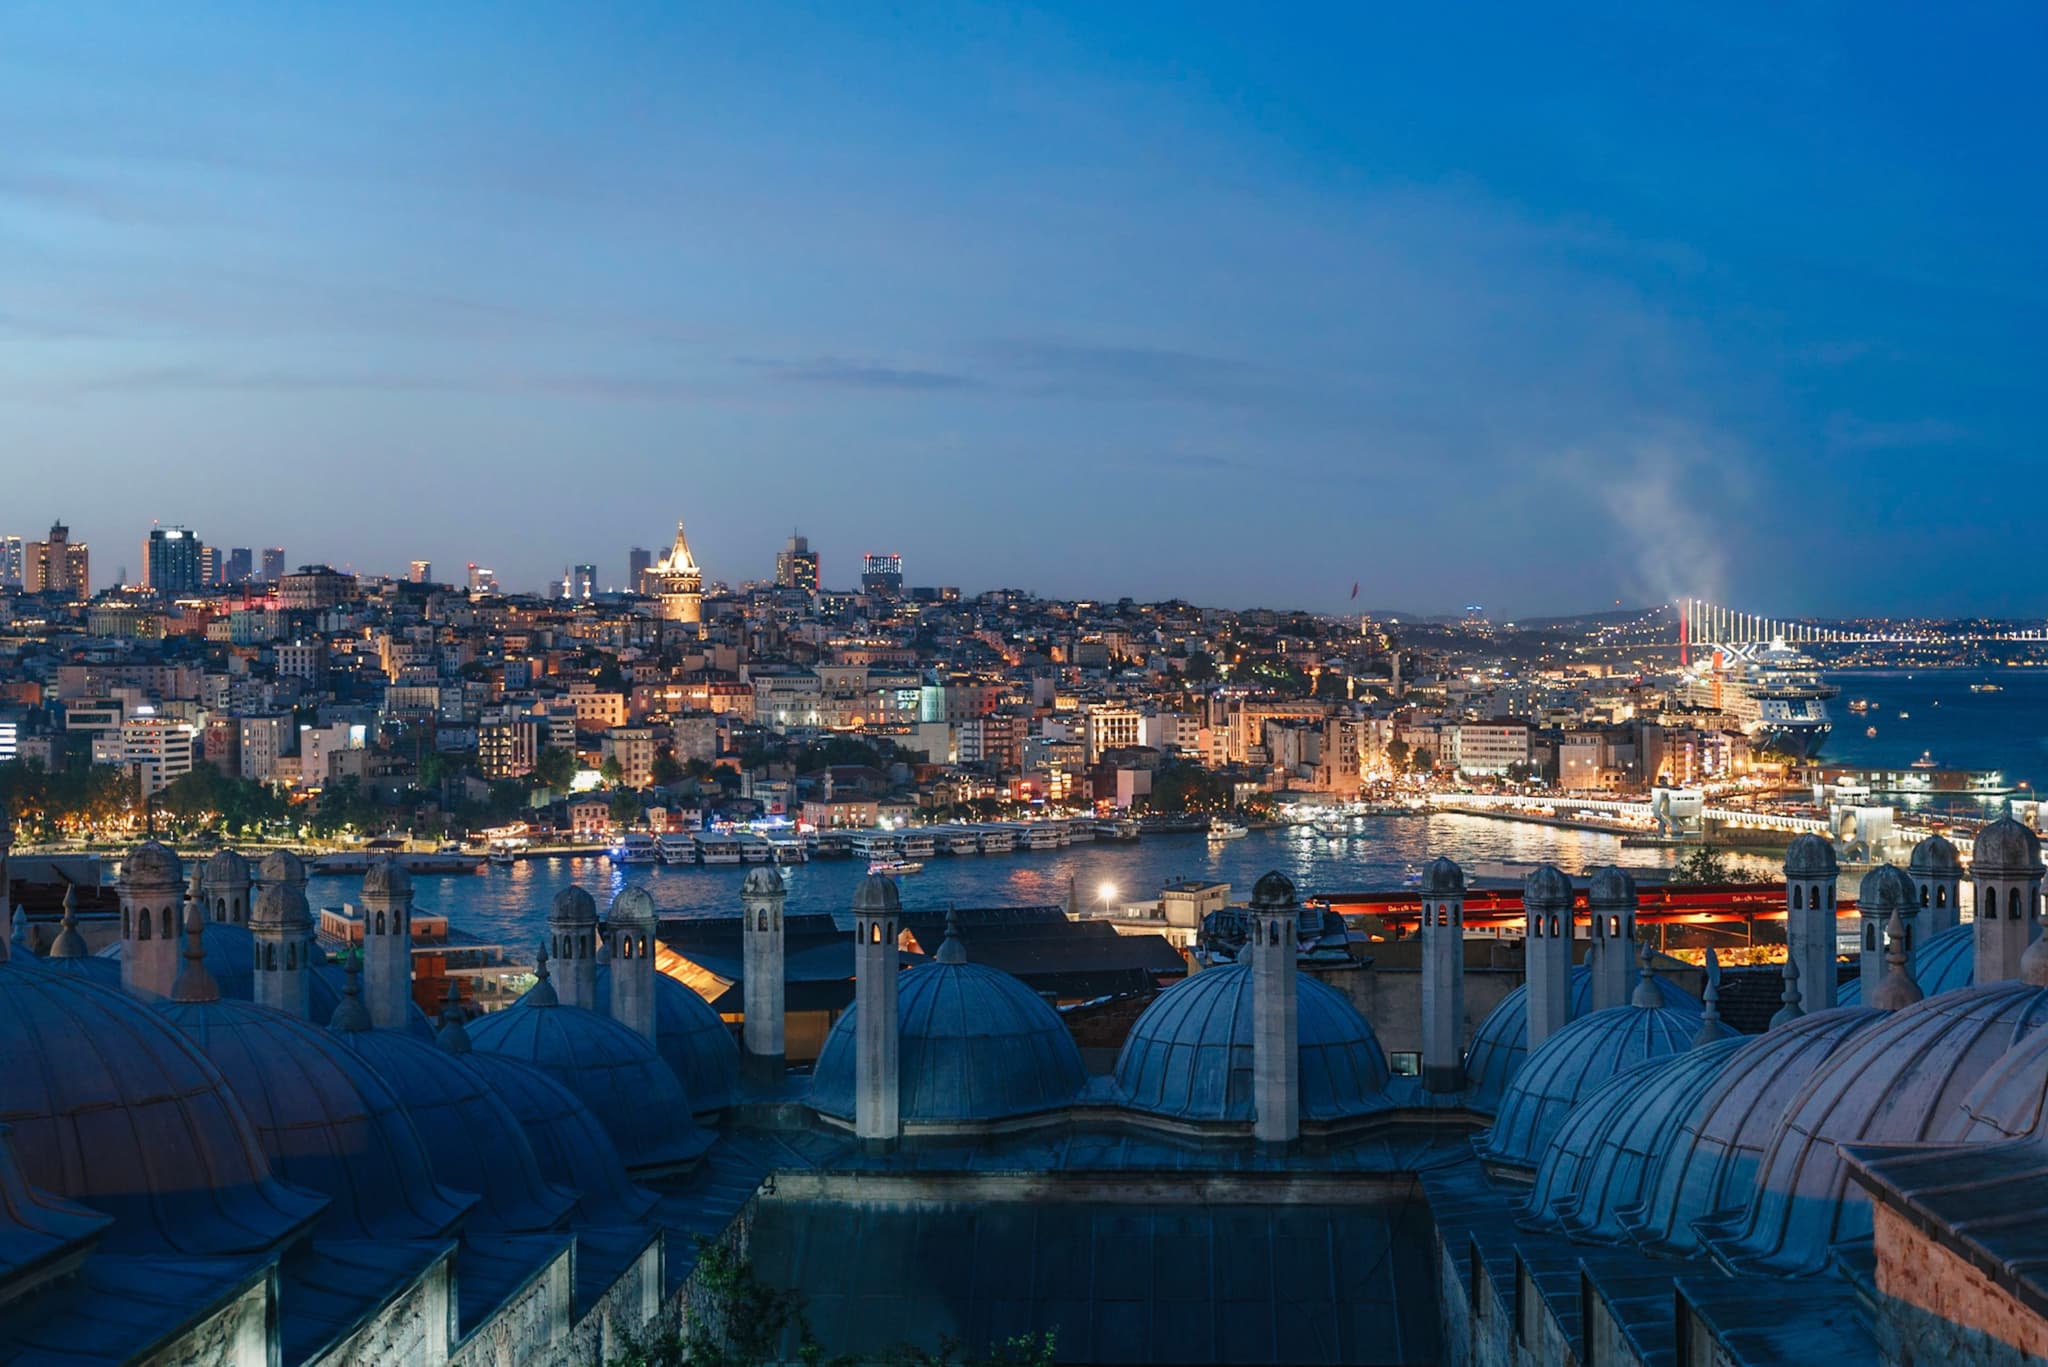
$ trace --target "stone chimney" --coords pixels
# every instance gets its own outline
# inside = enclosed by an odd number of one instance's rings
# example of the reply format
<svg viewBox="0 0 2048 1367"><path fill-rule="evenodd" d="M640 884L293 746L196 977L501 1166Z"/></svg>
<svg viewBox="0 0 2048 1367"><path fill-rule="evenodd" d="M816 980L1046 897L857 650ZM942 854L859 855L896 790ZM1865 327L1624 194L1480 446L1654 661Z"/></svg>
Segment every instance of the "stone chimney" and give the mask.
<svg viewBox="0 0 2048 1367"><path fill-rule="evenodd" d="M900 901L893 881L871 874L860 886L854 897L856 998L856 1135L864 1140L891 1141L900 1134L900 1045L898 1020Z"/></svg>
<svg viewBox="0 0 2048 1367"><path fill-rule="evenodd" d="M1441 856L1425 868L1422 883L1422 968L1423 1084L1429 1092L1452 1093L1464 1091L1463 1043L1464 1027L1464 971L1463 920L1465 881L1461 867Z"/></svg>
<svg viewBox="0 0 2048 1367"><path fill-rule="evenodd" d="M1574 893L1570 879L1553 865L1545 863L1530 873L1524 880L1527 1047L1531 1052L1570 1022L1573 942Z"/></svg>
<svg viewBox="0 0 2048 1367"><path fill-rule="evenodd" d="M1262 1142L1288 1144L1299 1135L1300 1086L1297 903L1294 885L1276 870L1258 879L1249 904L1250 932L1246 948L1253 977L1253 1045L1254 1135Z"/></svg>

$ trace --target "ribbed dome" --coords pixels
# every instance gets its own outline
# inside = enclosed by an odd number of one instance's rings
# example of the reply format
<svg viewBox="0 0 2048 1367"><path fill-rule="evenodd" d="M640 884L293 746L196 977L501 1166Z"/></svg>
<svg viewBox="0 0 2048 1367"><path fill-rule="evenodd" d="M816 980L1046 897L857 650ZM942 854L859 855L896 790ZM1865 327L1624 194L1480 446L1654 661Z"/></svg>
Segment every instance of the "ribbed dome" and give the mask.
<svg viewBox="0 0 2048 1367"><path fill-rule="evenodd" d="M364 874L363 891L366 896L402 898L412 891L412 878L399 859L385 857L372 862Z"/></svg>
<svg viewBox="0 0 2048 1367"><path fill-rule="evenodd" d="M309 930L314 922L302 886L287 882L266 885L255 900L250 919L251 928L289 930Z"/></svg>
<svg viewBox="0 0 2048 1367"><path fill-rule="evenodd" d="M2048 1103L2048 1030L2035 1030L2002 1055L1984 1074L1962 1103L1960 1116L1953 1117L1950 1126L1931 1135L1936 1140L1996 1141L2024 1136L2043 1136L2044 1103Z"/></svg>
<svg viewBox="0 0 2048 1367"><path fill-rule="evenodd" d="M458 1057L458 1062L482 1079L517 1118L546 1182L578 1193L575 1222L581 1224L634 1224L644 1219L658 1199L655 1193L634 1184L626 1175L626 1165L602 1124L579 1097L542 1069L503 1055L472 1052Z"/></svg>
<svg viewBox="0 0 2048 1367"><path fill-rule="evenodd" d="M900 910L900 897L894 880L878 874L871 874L864 878L856 890L852 905L853 912L890 912Z"/></svg>
<svg viewBox="0 0 2048 1367"><path fill-rule="evenodd" d="M1828 841L1816 835L1806 834L1798 837L1789 843L1783 862L1784 871L1788 877L1803 878L1833 878L1839 873L1839 864L1832 846Z"/></svg>
<svg viewBox="0 0 2048 1367"><path fill-rule="evenodd" d="M255 940L250 926L208 921L203 927L202 940L206 964L224 999L253 1001ZM326 1026L341 1000L346 976L339 964L315 962L309 987L309 1019L313 1025ZM408 1005L407 1033L431 1042L434 1034L432 1024L416 1005ZM116 940L98 952L99 960L115 962L114 978L118 982L118 961L123 958L123 941ZM268 886L258 901L259 909L276 888Z"/></svg>
<svg viewBox="0 0 2048 1367"><path fill-rule="evenodd" d="M1250 905L1255 908L1286 908L1296 906L1296 890L1294 884L1278 871L1270 871L1256 880L1251 894Z"/></svg>
<svg viewBox="0 0 2048 1367"><path fill-rule="evenodd" d="M1525 905L1541 904L1552 907L1569 907L1575 895L1571 879L1554 865L1546 863L1538 866L1525 877L1523 884Z"/></svg>
<svg viewBox="0 0 2048 1367"><path fill-rule="evenodd" d="M1166 990L1139 1016L1120 1054L1114 1078L1128 1106L1179 1120L1248 1122L1254 1119L1253 1068L1254 969L1248 964L1203 970ZM1297 975L1301 1119L1327 1122L1369 1113L1386 1105L1384 1091L1391 1077L1383 1053L1369 1024L1342 995L1307 975Z"/></svg>
<svg viewBox="0 0 2048 1367"><path fill-rule="evenodd" d="M1750 1041L1736 1035L1639 1063L1607 1083L1572 1110L1539 1164L1527 1208L1532 1222L1565 1230L1576 1237L1616 1243L1625 1237L1618 1212L1639 1202L1650 1163L1667 1143L1671 1129L1713 1083L1726 1063Z"/></svg>
<svg viewBox="0 0 2048 1367"><path fill-rule="evenodd" d="M1870 1234L1870 1204L1852 1185L1838 1145L1858 1143L1903 1143L1950 1137L1962 1126L1961 1102L2006 1051L2048 1019L2048 992L2011 982L1946 994L1897 1011L1856 1034L1818 1068L1790 1106L1759 1164L1755 1193L1743 1218L1729 1222L1730 1236L1714 1240L1718 1252L1733 1265L1746 1269L1798 1272L1820 1270L1833 1243Z"/></svg>
<svg viewBox="0 0 2048 1367"><path fill-rule="evenodd" d="M238 852L230 849L223 849L209 857L203 865L202 876L206 887L211 891L237 886L245 887L252 881L252 870L248 860Z"/></svg>
<svg viewBox="0 0 2048 1367"><path fill-rule="evenodd" d="M1809 1013L1750 1040L1719 1070L1701 1096L1666 1131L1643 1182L1641 1200L1620 1212L1620 1222L1633 1240L1654 1251L1690 1256L1702 1247L1694 1222L1746 1204L1752 1191L1757 1164L1790 1103L1815 1070L1852 1034L1888 1016L1872 1008L1840 1008Z"/></svg>
<svg viewBox="0 0 2048 1367"><path fill-rule="evenodd" d="M611 927L630 925L637 927L653 927L658 921L657 911L652 895L643 885L631 884L621 889L610 905L607 916L607 925Z"/></svg>
<svg viewBox="0 0 2048 1367"><path fill-rule="evenodd" d="M1912 950L1909 967L1926 998L1967 987L1974 983L1975 953L1973 924L1962 924L1939 932ZM1862 1005L1861 978L1851 978L1838 986L1837 1005Z"/></svg>
<svg viewBox="0 0 2048 1367"><path fill-rule="evenodd" d="M767 896L786 895L785 881L779 871L771 865L763 864L749 869L743 880L742 896Z"/></svg>
<svg viewBox="0 0 2048 1367"><path fill-rule="evenodd" d="M424 1146L396 1095L367 1064L310 1022L251 1002L225 1001L160 1004L162 1014L195 1042L219 1068L248 1115L273 1170L288 1182L331 1198L319 1228L328 1237L378 1240L444 1237L475 1201L437 1184Z"/></svg>
<svg viewBox="0 0 2048 1367"><path fill-rule="evenodd" d="M1468 1082L1466 1104L1473 1109L1490 1113L1496 1110L1509 1084L1526 1057L1528 1033L1526 984L1512 989L1481 1022L1467 1051L1465 1065ZM1584 964L1573 967L1570 982L1570 1011L1574 1020L1592 1010L1592 970ZM1696 1023L1701 1008L1698 1000L1670 979L1658 974L1653 978L1665 1007L1693 1011Z"/></svg>
<svg viewBox="0 0 2048 1367"><path fill-rule="evenodd" d="M559 1228L576 1204L576 1193L549 1185L515 1114L477 1072L437 1046L395 1031L334 1031L331 1037L369 1065L398 1098L427 1152L436 1180L457 1191L474 1191L481 1199L470 1215L469 1227L506 1232L533 1232Z"/></svg>
<svg viewBox="0 0 2048 1367"><path fill-rule="evenodd" d="M1087 1080L1077 1047L1058 1015L1017 979L987 966L964 962L927 962L903 973L899 980L899 1116L908 1124L988 1121L1048 1110L1073 1100ZM809 1103L820 1112L849 1119L855 1114L858 1004L836 1021L817 1063Z"/></svg>
<svg viewBox="0 0 2048 1367"><path fill-rule="evenodd" d="M1589 883L1589 904L1606 907L1631 904L1637 899L1637 885L1632 875L1618 866L1609 865L1594 870Z"/></svg>
<svg viewBox="0 0 2048 1367"><path fill-rule="evenodd" d="M2039 838L2032 830L2008 815L1984 827L1973 841L1971 872L1974 878L2012 877L2021 878L2039 875L2042 871Z"/></svg>
<svg viewBox="0 0 2048 1367"><path fill-rule="evenodd" d="M693 1112L701 1115L724 1109L733 1103L739 1087L740 1057L731 1029L700 995L681 982L657 969L653 974L656 1023L656 1050L680 1080ZM596 969L596 1001L599 1010L609 1014L612 965L600 963Z"/></svg>
<svg viewBox="0 0 2048 1367"><path fill-rule="evenodd" d="M579 886L572 885L559 890L552 900L549 925L558 928L594 926L597 920L595 900L589 892Z"/></svg>
<svg viewBox="0 0 2048 1367"><path fill-rule="evenodd" d="M1866 873L1858 886L1858 913L1866 917L1897 911L1903 915L1914 915L1919 909L1918 891L1911 879L1905 872L1890 864L1882 864Z"/></svg>
<svg viewBox="0 0 2048 1367"><path fill-rule="evenodd" d="M618 1148L629 1172L652 1173L677 1167L701 1154L709 1138L696 1127L680 1080L649 1043L635 1031L591 1010L563 1005L524 1005L487 1014L467 1028L474 1052L501 1054L534 1064L571 1090L591 1109Z"/></svg>
<svg viewBox="0 0 2048 1367"><path fill-rule="evenodd" d="M1957 847L1943 836L1935 833L1917 843L1912 852L1909 863L1910 872L1923 875L1957 874L1961 872L1962 864Z"/></svg>
<svg viewBox="0 0 2048 1367"><path fill-rule="evenodd" d="M1424 867L1420 886L1423 893L1429 895L1445 895L1463 893L1466 884L1463 870L1456 862L1444 857L1438 857Z"/></svg>
<svg viewBox="0 0 2048 1367"><path fill-rule="evenodd" d="M0 1124L11 1125L14 1150L25 1176L37 1187L82 1202L117 1218L103 1243L110 1251L191 1255L245 1254L272 1249L317 1215L323 1202L274 1179L246 1115L219 1071L190 1040L138 1000L71 975L0 963L0 1036L13 1063L0 1069Z"/></svg>
<svg viewBox="0 0 2048 1367"><path fill-rule="evenodd" d="M1702 1023L1695 1009L1625 1005L1595 1011L1573 1021L1534 1050L1510 1082L1499 1105L1494 1126L1475 1141L1483 1157L1493 1162L1531 1168L1539 1161L1572 1109L1608 1080L1645 1059L1684 1052L1691 1047Z"/></svg>
<svg viewBox="0 0 2048 1367"><path fill-rule="evenodd" d="M121 862L120 884L130 887L178 887L184 882L182 862L174 852L162 844L152 840L136 847Z"/></svg>
<svg viewBox="0 0 2048 1367"><path fill-rule="evenodd" d="M258 879L266 885L288 882L303 885L307 880L307 873L302 859L290 850L278 849L270 852L263 857L258 866Z"/></svg>

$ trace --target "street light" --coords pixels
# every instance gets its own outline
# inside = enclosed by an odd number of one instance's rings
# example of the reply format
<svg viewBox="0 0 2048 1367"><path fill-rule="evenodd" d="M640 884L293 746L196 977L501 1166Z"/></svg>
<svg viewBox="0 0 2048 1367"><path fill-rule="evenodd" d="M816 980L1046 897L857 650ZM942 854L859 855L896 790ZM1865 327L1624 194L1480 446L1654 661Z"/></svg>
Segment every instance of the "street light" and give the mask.
<svg viewBox="0 0 2048 1367"><path fill-rule="evenodd" d="M1116 898L1118 890L1113 883L1106 881L1099 885L1098 891L1100 900L1106 905L1110 903Z"/></svg>

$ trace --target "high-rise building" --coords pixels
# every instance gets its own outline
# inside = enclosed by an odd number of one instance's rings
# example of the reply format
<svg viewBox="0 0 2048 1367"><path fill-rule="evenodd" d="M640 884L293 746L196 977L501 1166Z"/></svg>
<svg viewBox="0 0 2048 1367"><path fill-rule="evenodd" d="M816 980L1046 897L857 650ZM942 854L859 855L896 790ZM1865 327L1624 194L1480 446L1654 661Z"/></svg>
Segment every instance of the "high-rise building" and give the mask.
<svg viewBox="0 0 2048 1367"><path fill-rule="evenodd" d="M275 584L281 580L286 571L285 550L281 547L271 547L264 550L262 554L262 580L268 583Z"/></svg>
<svg viewBox="0 0 2048 1367"><path fill-rule="evenodd" d="M432 582L432 566L430 561L422 559L417 559L410 562L409 571L409 581L415 584L427 584Z"/></svg>
<svg viewBox="0 0 2048 1367"><path fill-rule="evenodd" d="M143 546L144 586L164 596L197 591L203 584L202 543L194 533L183 527L151 528Z"/></svg>
<svg viewBox="0 0 2048 1367"><path fill-rule="evenodd" d="M645 548L634 546L629 551L629 571L627 579L627 586L631 592L638 594L648 594L647 577L653 562L653 553Z"/></svg>
<svg viewBox="0 0 2048 1367"><path fill-rule="evenodd" d="M232 548L227 555L222 576L222 582L227 585L236 586L247 584L253 576L253 562L251 548Z"/></svg>
<svg viewBox="0 0 2048 1367"><path fill-rule="evenodd" d="M488 568L481 567L474 562L469 562L467 566L467 585L470 593L496 593L497 583L494 571Z"/></svg>
<svg viewBox="0 0 2048 1367"><path fill-rule="evenodd" d="M659 601L661 617L665 620L693 624L701 622L702 574L688 547L683 525L679 520L674 541L670 551L648 571L649 583Z"/></svg>
<svg viewBox="0 0 2048 1367"><path fill-rule="evenodd" d="M21 536L16 535L0 536L0 588L24 589L26 582L26 544Z"/></svg>
<svg viewBox="0 0 2048 1367"><path fill-rule="evenodd" d="M821 563L819 554L809 548L807 538L793 533L785 549L778 553L776 560L776 581L779 587L799 589L814 595L821 590Z"/></svg>
<svg viewBox="0 0 2048 1367"><path fill-rule="evenodd" d="M48 593L77 598L88 597L90 592L89 553L87 543L69 543L67 526L60 522L52 524L48 538L41 542L29 543L26 549L24 581L26 590L32 593Z"/></svg>
<svg viewBox="0 0 2048 1367"><path fill-rule="evenodd" d="M202 543L200 547L200 580L202 585L208 587L216 586L221 582L222 570L222 554L219 548Z"/></svg>
<svg viewBox="0 0 2048 1367"><path fill-rule="evenodd" d="M864 566L861 581L863 592L889 598L899 598L903 593L903 576L901 556L895 553L880 554L870 553L864 556Z"/></svg>
<svg viewBox="0 0 2048 1367"><path fill-rule="evenodd" d="M562 582L562 592L565 599L573 601L584 601L593 597L595 586L595 567L591 564L580 564L567 569Z"/></svg>

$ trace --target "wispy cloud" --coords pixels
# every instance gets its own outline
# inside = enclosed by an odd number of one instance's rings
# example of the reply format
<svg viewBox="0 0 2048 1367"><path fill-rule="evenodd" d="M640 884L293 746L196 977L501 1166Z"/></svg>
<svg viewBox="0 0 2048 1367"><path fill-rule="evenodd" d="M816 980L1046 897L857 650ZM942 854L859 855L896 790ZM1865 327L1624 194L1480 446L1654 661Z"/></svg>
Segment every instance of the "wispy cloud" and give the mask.
<svg viewBox="0 0 2048 1367"><path fill-rule="evenodd" d="M976 350L1005 382L1037 396L1186 402L1209 404L1244 404L1273 397L1279 388L1278 376L1263 367L1235 359L1191 351L1135 345L1087 343L1045 338L998 339L980 344Z"/></svg>
<svg viewBox="0 0 2048 1367"><path fill-rule="evenodd" d="M746 357L736 358L740 364L766 372L778 381L837 388L895 391L937 391L976 388L980 383L972 376L952 371L900 365L878 361L825 357L801 361L785 361Z"/></svg>

